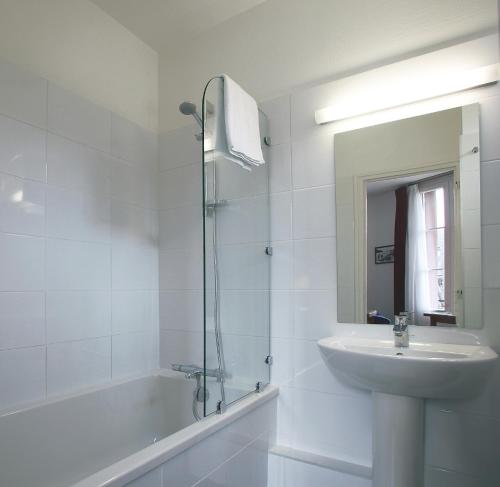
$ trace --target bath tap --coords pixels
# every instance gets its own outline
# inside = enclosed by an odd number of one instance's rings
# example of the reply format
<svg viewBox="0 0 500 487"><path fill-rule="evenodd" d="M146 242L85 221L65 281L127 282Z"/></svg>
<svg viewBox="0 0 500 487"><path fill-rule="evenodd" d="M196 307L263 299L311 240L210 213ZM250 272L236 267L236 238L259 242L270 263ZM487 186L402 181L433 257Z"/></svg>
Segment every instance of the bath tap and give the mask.
<svg viewBox="0 0 500 487"><path fill-rule="evenodd" d="M393 328L394 336L394 346L400 348L404 348L409 347L409 342L408 319L408 314L403 313L395 317L395 323Z"/></svg>
<svg viewBox="0 0 500 487"><path fill-rule="evenodd" d="M191 364L187 365L183 364L172 364L171 366L172 370L184 373L186 378L189 379L196 378L197 376L201 376L205 374L207 377L211 377L216 378L219 383L224 375L225 378L225 374L217 369L205 369L196 365Z"/></svg>

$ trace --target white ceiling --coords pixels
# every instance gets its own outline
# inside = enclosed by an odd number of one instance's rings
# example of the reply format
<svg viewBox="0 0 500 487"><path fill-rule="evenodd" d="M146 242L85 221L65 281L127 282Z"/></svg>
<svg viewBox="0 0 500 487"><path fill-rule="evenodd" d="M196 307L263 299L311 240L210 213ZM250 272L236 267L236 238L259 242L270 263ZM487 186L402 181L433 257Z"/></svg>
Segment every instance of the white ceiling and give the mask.
<svg viewBox="0 0 500 487"><path fill-rule="evenodd" d="M409 176L402 176L395 178L377 180L368 182L367 187L367 194L372 195L394 191L398 188L405 185L409 185L428 178L449 172L448 168L447 170L440 170L429 172L424 172Z"/></svg>
<svg viewBox="0 0 500 487"><path fill-rule="evenodd" d="M90 0L158 52L168 48L170 50L181 41L197 37L221 23L258 5L267 0Z"/></svg>

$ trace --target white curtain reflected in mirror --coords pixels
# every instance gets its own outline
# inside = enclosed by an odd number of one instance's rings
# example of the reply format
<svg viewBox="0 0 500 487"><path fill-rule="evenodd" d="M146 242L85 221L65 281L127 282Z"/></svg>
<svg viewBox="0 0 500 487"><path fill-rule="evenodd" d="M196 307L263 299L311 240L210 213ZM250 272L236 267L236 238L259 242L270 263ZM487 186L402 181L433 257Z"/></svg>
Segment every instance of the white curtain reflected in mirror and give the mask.
<svg viewBox="0 0 500 487"><path fill-rule="evenodd" d="M407 232L406 252L407 256L406 262L405 281L405 307L416 324L424 324L424 314L431 310L430 279L431 270L429 264L429 258L432 254L427 252L426 229L426 213L424 206L423 193L420 192L417 184L412 184L407 188L408 204L408 214L407 219L408 223Z"/></svg>

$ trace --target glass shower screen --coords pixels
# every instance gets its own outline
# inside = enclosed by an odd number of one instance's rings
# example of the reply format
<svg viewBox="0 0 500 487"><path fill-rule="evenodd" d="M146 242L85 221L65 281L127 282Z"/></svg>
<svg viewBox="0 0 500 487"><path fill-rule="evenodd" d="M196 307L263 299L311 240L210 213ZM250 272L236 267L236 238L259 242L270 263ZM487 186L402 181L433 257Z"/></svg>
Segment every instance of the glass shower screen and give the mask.
<svg viewBox="0 0 500 487"><path fill-rule="evenodd" d="M227 405L269 383L270 371L267 358L270 353L270 263L272 251L270 250L269 167L267 163L250 171L223 156L215 147L216 123L223 114L223 78L214 78L207 84L203 99L203 160L204 224L204 250L205 308L204 319L205 415L218 411L222 412ZM267 134L268 126L266 116L260 111L259 117L262 138ZM267 148L263 143L264 157L268 159Z"/></svg>

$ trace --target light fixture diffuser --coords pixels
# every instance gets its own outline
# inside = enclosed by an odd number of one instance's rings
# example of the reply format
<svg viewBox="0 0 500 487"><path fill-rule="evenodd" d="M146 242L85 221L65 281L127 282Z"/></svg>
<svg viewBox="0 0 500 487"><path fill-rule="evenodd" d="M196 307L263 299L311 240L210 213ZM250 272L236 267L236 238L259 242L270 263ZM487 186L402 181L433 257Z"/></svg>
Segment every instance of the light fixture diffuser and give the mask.
<svg viewBox="0 0 500 487"><path fill-rule="evenodd" d="M357 107L354 99L349 103L338 102L338 104L315 111L315 121L319 125L377 112L388 109L392 109L409 104L460 92L496 83L499 78L499 64L494 64L466 71L449 73L439 76L424 75L420 80L413 79L398 89L377 98L369 105L365 102L360 102Z"/></svg>

